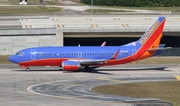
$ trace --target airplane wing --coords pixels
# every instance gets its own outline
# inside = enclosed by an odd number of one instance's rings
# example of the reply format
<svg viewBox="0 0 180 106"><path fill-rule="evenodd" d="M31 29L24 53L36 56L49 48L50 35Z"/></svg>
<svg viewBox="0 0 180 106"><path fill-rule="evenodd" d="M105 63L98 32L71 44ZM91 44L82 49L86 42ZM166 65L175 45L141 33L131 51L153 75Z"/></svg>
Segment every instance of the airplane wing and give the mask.
<svg viewBox="0 0 180 106"><path fill-rule="evenodd" d="M93 60L85 60L79 61L79 63L81 66L92 65L100 64L105 63L107 59L95 59Z"/></svg>
<svg viewBox="0 0 180 106"><path fill-rule="evenodd" d="M69 61L73 61L80 62L78 63L82 66L88 66L86 65L90 66L88 65L94 65L106 63L107 60L111 60L116 59L120 51L119 48L112 56L110 59L92 59L78 60L67 60Z"/></svg>

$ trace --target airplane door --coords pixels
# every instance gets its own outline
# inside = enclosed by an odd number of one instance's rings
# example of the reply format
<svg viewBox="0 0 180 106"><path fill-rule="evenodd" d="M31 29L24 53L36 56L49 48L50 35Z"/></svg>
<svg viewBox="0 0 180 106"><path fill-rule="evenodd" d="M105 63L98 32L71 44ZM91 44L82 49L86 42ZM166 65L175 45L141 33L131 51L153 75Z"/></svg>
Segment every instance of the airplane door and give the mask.
<svg viewBox="0 0 180 106"><path fill-rule="evenodd" d="M37 59L36 58L36 53L35 49L31 49L30 52L30 56L31 60Z"/></svg>
<svg viewBox="0 0 180 106"><path fill-rule="evenodd" d="M78 52L78 58L81 58L82 56L82 52Z"/></svg>
<svg viewBox="0 0 180 106"><path fill-rule="evenodd" d="M137 57L137 51L138 50L134 49L132 51L132 59L136 59Z"/></svg>

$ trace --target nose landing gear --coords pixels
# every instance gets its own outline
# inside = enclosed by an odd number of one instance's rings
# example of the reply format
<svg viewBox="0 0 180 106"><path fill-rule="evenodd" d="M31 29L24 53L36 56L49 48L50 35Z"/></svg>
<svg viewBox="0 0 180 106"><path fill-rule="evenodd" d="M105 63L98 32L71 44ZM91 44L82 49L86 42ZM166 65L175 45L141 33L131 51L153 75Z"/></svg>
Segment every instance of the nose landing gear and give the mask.
<svg viewBox="0 0 180 106"><path fill-rule="evenodd" d="M30 70L29 66L27 69L26 67L26 71L29 72Z"/></svg>
<svg viewBox="0 0 180 106"><path fill-rule="evenodd" d="M20 65L21 68L26 68L26 71L29 72L30 70L30 68L28 66Z"/></svg>

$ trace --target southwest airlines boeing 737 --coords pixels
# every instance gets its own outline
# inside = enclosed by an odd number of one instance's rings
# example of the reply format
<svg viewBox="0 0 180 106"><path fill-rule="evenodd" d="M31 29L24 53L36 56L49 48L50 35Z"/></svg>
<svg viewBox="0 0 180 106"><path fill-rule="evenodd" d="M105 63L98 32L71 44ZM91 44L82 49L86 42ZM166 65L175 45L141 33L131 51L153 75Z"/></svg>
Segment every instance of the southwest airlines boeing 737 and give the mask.
<svg viewBox="0 0 180 106"><path fill-rule="evenodd" d="M58 66L62 67L63 70L70 71L75 71L81 69L79 68L83 68L87 71L91 71L91 68L96 67L111 65L123 64L132 62L144 59L153 56L160 54L164 49L168 49L169 48L164 48L165 44L160 44L160 42L162 35L163 30L166 19L165 17L158 17L158 18L147 30L140 39L134 42L130 43L120 46L79 46L81 47L73 46L69 46L65 47L61 46L55 46L39 47L29 48L22 50L21 50L14 55L13 55L9 57L9 61L20 65L20 67L26 68L26 71L29 71L29 67L32 66Z"/></svg>

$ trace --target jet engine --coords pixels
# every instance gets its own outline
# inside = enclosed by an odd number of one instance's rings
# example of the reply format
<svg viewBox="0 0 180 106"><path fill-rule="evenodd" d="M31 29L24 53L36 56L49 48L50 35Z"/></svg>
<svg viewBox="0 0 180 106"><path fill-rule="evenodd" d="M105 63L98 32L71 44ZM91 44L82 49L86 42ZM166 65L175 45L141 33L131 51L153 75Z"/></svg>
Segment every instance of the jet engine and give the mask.
<svg viewBox="0 0 180 106"><path fill-rule="evenodd" d="M68 71L75 71L79 69L80 67L79 62L73 61L63 61L62 64L62 69Z"/></svg>

